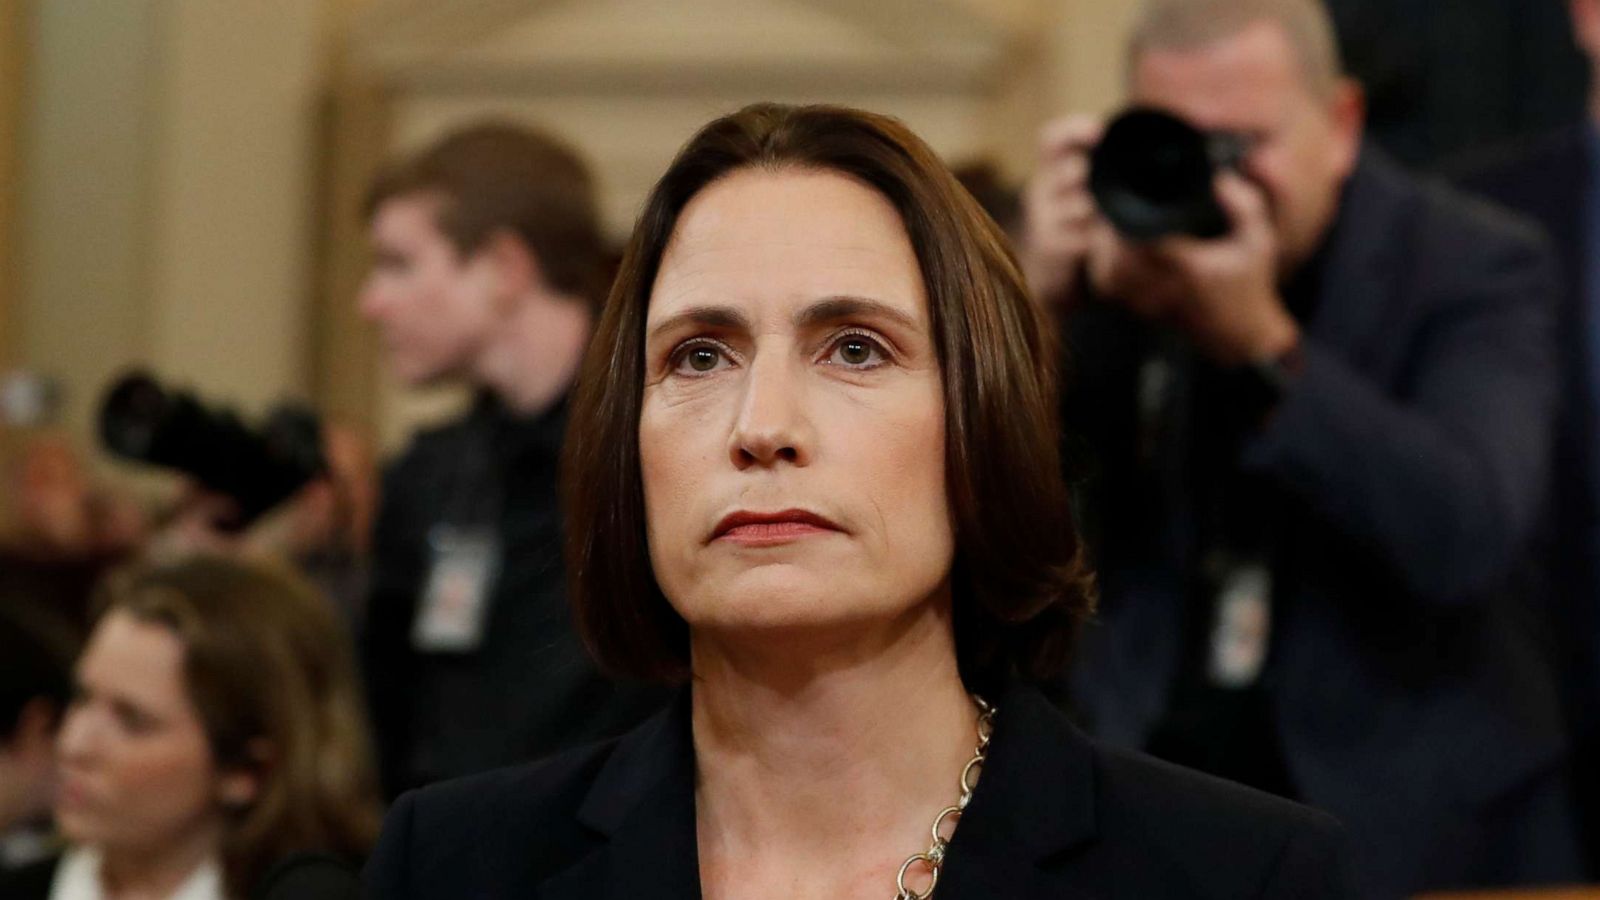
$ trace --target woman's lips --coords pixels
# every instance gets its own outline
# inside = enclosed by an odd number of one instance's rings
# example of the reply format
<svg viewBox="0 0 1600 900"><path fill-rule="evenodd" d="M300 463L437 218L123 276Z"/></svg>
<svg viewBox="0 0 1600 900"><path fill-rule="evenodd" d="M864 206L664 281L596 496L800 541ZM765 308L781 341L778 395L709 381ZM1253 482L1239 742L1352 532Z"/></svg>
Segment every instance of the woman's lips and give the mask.
<svg viewBox="0 0 1600 900"><path fill-rule="evenodd" d="M738 526L724 533L719 539L749 546L758 546L784 543L811 535L830 533L834 530L798 522L773 522Z"/></svg>
<svg viewBox="0 0 1600 900"><path fill-rule="evenodd" d="M777 513L736 512L724 518L714 530L713 540L724 540L745 546L770 546L794 541L806 537L843 531L839 527L822 516L802 510L787 510Z"/></svg>

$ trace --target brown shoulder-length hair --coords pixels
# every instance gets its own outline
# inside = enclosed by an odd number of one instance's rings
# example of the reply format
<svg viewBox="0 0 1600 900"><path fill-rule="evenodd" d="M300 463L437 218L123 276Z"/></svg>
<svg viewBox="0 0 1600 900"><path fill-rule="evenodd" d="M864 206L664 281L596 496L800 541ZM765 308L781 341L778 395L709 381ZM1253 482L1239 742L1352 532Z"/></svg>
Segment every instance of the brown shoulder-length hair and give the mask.
<svg viewBox="0 0 1600 900"><path fill-rule="evenodd" d="M137 567L116 573L102 587L95 606L100 617L120 611L140 621L169 627L183 643L185 686L207 736L218 769L245 769L258 773L261 788L248 807L229 811L220 854L229 896L245 897L273 865L298 852L330 853L358 862L371 850L380 822L378 790L348 635L325 599L297 577L274 568L218 557L196 557L173 564Z"/></svg>
<svg viewBox="0 0 1600 900"><path fill-rule="evenodd" d="M652 573L647 544L639 443L646 317L657 270L683 207L704 187L733 172L748 168L824 170L846 174L877 190L893 204L907 228L925 284L943 389L947 491L956 546L952 579L956 648L962 673L970 687L1012 674L1041 680L1057 673L1069 655L1072 641L1093 606L1093 584L1074 523L1060 465L1053 341L999 229L924 142L894 118L842 107L757 104L711 122L685 145L647 199L582 368L569 423L564 472L569 580L576 623L600 663L618 674L678 680L688 673L688 627L665 599Z"/></svg>

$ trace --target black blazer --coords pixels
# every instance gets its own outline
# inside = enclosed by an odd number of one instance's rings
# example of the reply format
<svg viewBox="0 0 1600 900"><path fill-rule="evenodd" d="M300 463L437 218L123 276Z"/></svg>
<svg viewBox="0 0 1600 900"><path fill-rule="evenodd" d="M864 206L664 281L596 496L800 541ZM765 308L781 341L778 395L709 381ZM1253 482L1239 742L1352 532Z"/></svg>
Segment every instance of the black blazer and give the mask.
<svg viewBox="0 0 1600 900"><path fill-rule="evenodd" d="M936 900L1027 898L1124 898L1128 900L1351 897L1344 874L1341 830L1331 818L1275 798L1133 754L1101 748L1083 736L1037 690L1016 685L999 697L995 736L983 777L950 846ZM571 900L699 897L693 754L687 691L673 705L623 738L540 762L404 794L391 813L367 872L367 897L389 900L454 897Z"/></svg>
<svg viewBox="0 0 1600 900"><path fill-rule="evenodd" d="M1589 760L1600 754L1600 605L1595 602L1600 583L1595 547L1600 546L1600 485L1596 478L1596 421L1590 382L1592 316L1588 300L1594 289L1586 269L1588 241L1586 206L1595 181L1589 146L1592 124L1586 122L1464 162L1452 171L1458 183L1540 223L1554 241L1565 276L1557 315L1562 381L1562 402L1548 492L1550 506L1524 579L1531 595L1546 600L1559 627L1551 641L1562 664L1564 696L1577 760ZM1582 764L1574 769L1579 791L1579 811L1585 816L1591 876L1600 875L1600 772Z"/></svg>
<svg viewBox="0 0 1600 900"><path fill-rule="evenodd" d="M1585 210L1594 177L1588 149L1588 122L1465 162L1452 172L1457 183L1539 223L1554 242L1563 276L1556 321L1562 373L1562 403L1549 488L1550 505L1537 550L1536 565L1549 583L1540 585L1555 604L1563 628L1560 637L1578 639L1565 645L1584 691L1577 723L1591 730L1600 730L1600 660L1593 635L1600 634L1600 613L1593 599L1600 582L1594 551L1600 531L1600 485L1596 485L1594 409L1590 399L1588 336L1592 327L1587 299L1593 288L1586 273L1587 241Z"/></svg>

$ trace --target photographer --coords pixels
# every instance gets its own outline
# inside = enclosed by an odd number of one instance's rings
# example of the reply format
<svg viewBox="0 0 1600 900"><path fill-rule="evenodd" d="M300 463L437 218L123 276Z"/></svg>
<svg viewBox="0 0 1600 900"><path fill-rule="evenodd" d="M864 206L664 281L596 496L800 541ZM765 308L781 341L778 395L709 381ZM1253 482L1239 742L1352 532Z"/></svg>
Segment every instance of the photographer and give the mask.
<svg viewBox="0 0 1600 900"><path fill-rule="evenodd" d="M557 493L557 462L566 422L566 398L610 276L588 172L576 154L543 135L508 125L485 124L458 131L387 172L371 189L367 210L376 261L360 297L361 310L380 330L392 371L408 385L462 379L479 391L473 409L461 420L421 435L385 475L376 527L365 659L386 788L393 793L433 781L524 761L625 729L656 707L657 692L622 688L600 676L571 627L565 598Z"/></svg>
<svg viewBox="0 0 1600 900"><path fill-rule="evenodd" d="M1212 182L1221 235L1125 236L1091 193L1091 156L1107 126L1087 118L1065 119L1046 130L1040 167L1027 192L1022 264L1038 296L1061 316L1067 353L1065 412L1068 451L1084 468L1080 514L1095 545L1103 592L1102 623L1089 634L1075 682L1077 700L1100 735L1324 807L1347 824L1367 897L1398 897L1429 888L1564 881L1577 875L1554 685L1526 605L1504 588L1538 514L1556 396L1549 248L1516 222L1408 177L1362 140L1361 91L1343 76L1328 15L1316 0L1151 0L1129 44L1129 88L1135 106L1164 110L1243 150Z"/></svg>

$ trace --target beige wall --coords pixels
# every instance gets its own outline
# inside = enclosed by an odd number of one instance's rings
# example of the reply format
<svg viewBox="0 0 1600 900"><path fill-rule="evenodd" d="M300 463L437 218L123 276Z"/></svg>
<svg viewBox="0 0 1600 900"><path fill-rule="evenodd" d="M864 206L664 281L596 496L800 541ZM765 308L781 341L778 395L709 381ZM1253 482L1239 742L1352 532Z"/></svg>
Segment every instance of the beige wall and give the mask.
<svg viewBox="0 0 1600 900"><path fill-rule="evenodd" d="M21 0L0 0L0 369L12 365L18 341L13 316L19 282L17 267L20 256L16 251L16 240L24 111L32 4Z"/></svg>
<svg viewBox="0 0 1600 900"><path fill-rule="evenodd" d="M307 326L311 276L314 122L324 54L320 0L229 0L225 3L173 0L168 7L151 175L149 314L146 351L163 375L203 386L208 392L258 407L308 388Z"/></svg>
<svg viewBox="0 0 1600 900"><path fill-rule="evenodd" d="M315 106L324 56L323 0L231 0L227 4L178 0L119 0L111 3L41 3L32 29L33 73L28 92L18 247L24 262L16 306L18 356L25 365L60 378L67 391L66 423L86 441L99 395L114 372L142 364L219 398L256 408L307 388L306 323L309 310Z"/></svg>
<svg viewBox="0 0 1600 900"><path fill-rule="evenodd" d="M22 262L16 321L20 363L60 378L68 392L68 423L86 435L92 399L111 373L141 357L145 344L151 196L147 177L154 143L162 16L157 0L121 0L115 3L38 3L31 42L33 55L23 159L18 247Z"/></svg>
<svg viewBox="0 0 1600 900"><path fill-rule="evenodd" d="M1041 24L1048 34L1051 47L1043 80L1050 86L1053 105L1061 111L1108 112L1122 101L1125 91L1123 44L1138 10L1137 0L1059 0L1046 5L1046 15Z"/></svg>

